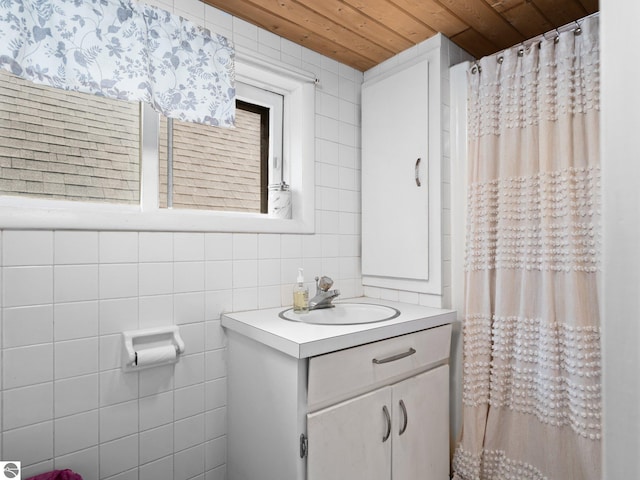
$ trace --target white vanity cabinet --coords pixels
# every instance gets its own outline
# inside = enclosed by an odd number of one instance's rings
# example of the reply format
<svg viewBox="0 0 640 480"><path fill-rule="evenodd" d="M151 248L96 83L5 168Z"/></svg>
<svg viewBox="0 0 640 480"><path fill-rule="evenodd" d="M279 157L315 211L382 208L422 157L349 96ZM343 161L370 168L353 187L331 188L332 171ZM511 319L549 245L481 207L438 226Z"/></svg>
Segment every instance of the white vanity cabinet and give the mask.
<svg viewBox="0 0 640 480"><path fill-rule="evenodd" d="M416 480L421 479L446 480L449 474L448 416L448 365L442 363L448 361L451 326L447 325L316 357L309 359L307 432L308 446L307 480L318 480L340 478L356 480L388 479Z"/></svg>
<svg viewBox="0 0 640 480"><path fill-rule="evenodd" d="M307 480L317 480L345 478L353 480L382 480L397 479L410 480L435 479L443 480L449 477L448 420L448 395L443 395L448 389L448 365L443 365L388 387L379 388L374 391L309 414L307 423L308 449Z"/></svg>
<svg viewBox="0 0 640 480"><path fill-rule="evenodd" d="M222 321L228 337L227 480L382 480L400 479L445 480L449 478L448 362L453 311L386 302L403 312L398 318L375 324L333 326L302 324L277 318L277 311L247 312L224 315Z"/></svg>

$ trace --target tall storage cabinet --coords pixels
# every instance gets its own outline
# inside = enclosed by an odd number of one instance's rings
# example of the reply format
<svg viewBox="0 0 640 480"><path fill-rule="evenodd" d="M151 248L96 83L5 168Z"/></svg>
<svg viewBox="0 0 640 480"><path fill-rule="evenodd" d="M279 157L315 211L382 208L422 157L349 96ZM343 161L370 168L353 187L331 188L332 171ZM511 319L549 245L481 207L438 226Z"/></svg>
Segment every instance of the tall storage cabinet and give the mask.
<svg viewBox="0 0 640 480"><path fill-rule="evenodd" d="M442 35L437 35L417 46L411 52L401 54L365 73L365 81L362 88L362 271L363 285L430 294L435 297L434 306L442 306L441 298L443 283L443 236L449 233L442 228L448 218L443 215L443 180L443 165L448 154L448 68L452 62L451 55L461 50Z"/></svg>
<svg viewBox="0 0 640 480"><path fill-rule="evenodd" d="M427 132L429 123L428 108L429 60L423 59L417 63L374 82L364 85L362 94L363 116L363 163L362 167L363 179L362 191L363 197L363 274L425 281L429 280L429 221L429 179L428 175L429 157Z"/></svg>

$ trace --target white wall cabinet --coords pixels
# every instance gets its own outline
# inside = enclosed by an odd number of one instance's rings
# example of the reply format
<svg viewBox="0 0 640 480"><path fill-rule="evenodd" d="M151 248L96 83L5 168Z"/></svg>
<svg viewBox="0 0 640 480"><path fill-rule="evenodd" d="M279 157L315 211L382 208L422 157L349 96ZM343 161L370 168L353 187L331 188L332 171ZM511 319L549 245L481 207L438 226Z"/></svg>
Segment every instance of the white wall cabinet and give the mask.
<svg viewBox="0 0 640 480"><path fill-rule="evenodd" d="M448 363L452 325L446 324L305 358L298 358L244 335L249 332L242 324L234 323L242 333L228 329L228 450L227 475L229 480L315 480L340 479L385 480L398 479L447 480L449 473ZM318 326L308 326L314 332Z"/></svg>
<svg viewBox="0 0 640 480"><path fill-rule="evenodd" d="M428 119L429 62L425 59L417 63L376 81L365 83L362 90L363 132L362 145L362 233L363 237L362 254L363 275L389 277L426 282L429 278L429 178Z"/></svg>
<svg viewBox="0 0 640 480"><path fill-rule="evenodd" d="M364 285L429 294L434 296L429 304L440 307L448 302L440 299L447 284L443 274L444 269L443 244L448 234L449 207L448 202L448 159L449 129L448 112L449 92L448 67L459 59L461 50L441 34L422 43L412 50L393 57L365 73L362 89L362 272Z"/></svg>

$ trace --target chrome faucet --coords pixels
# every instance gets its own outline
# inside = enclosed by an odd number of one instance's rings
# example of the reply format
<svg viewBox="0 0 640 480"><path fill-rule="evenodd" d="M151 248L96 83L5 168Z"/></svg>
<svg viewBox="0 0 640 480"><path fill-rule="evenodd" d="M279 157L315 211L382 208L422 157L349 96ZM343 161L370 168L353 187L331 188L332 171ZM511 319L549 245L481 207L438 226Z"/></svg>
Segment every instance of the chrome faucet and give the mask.
<svg viewBox="0 0 640 480"><path fill-rule="evenodd" d="M333 284L333 280L326 276L319 277L315 276L316 286L316 294L309 302L309 310L324 308L330 308L335 306L332 302L335 298L339 296L340 292L338 289L329 290Z"/></svg>

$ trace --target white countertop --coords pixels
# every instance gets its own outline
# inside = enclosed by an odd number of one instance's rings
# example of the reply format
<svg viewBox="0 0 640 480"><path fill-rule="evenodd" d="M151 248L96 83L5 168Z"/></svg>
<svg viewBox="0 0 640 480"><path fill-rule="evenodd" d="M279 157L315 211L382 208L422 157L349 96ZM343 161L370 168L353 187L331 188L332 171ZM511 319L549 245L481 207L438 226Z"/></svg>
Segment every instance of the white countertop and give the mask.
<svg viewBox="0 0 640 480"><path fill-rule="evenodd" d="M347 299L333 303L367 303L391 306L400 311L400 315L394 319L372 323L351 325L321 325L298 322L281 319L278 314L289 307L284 307L222 314L222 323L224 327L296 358L306 358L367 343L452 323L456 319L455 311L362 297L354 299Z"/></svg>

